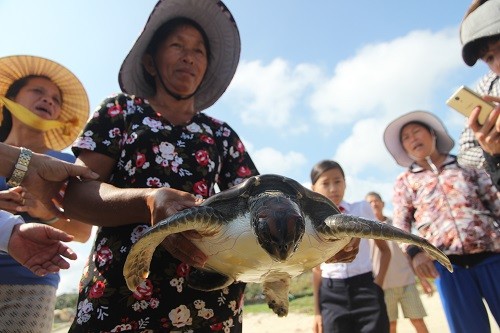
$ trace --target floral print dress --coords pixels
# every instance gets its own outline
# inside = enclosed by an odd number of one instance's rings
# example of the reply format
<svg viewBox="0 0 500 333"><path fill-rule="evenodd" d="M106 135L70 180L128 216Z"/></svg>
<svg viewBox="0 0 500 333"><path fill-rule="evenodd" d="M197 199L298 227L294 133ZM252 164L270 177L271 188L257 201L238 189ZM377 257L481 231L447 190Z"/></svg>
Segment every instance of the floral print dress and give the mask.
<svg viewBox="0 0 500 333"><path fill-rule="evenodd" d="M223 190L240 183L250 176L258 174L257 170L236 133L227 124L201 113L196 114L190 123L184 126L173 126L153 110L146 100L128 95L120 94L105 100L97 110L72 148L76 156L82 150L88 150L106 155L118 161L109 183L123 188L170 187L189 192L200 198L207 198L215 193L214 185ZM241 332L241 327L244 283L235 283L224 289L208 292L193 290L186 285L185 277L191 267L173 258L164 248L158 247L153 257L149 276L135 292L128 291L123 275L123 266L130 248L148 228L148 221L137 221L137 223L118 227L100 227L80 282L77 314L69 332Z"/></svg>

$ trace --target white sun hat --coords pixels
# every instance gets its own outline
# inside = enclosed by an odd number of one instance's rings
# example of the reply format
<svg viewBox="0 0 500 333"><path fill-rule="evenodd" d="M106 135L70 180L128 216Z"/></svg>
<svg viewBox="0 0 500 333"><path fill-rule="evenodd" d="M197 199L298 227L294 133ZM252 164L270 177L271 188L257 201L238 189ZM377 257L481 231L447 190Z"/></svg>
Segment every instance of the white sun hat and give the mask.
<svg viewBox="0 0 500 333"><path fill-rule="evenodd" d="M403 115L391 122L386 128L383 136L385 145L398 164L404 167L408 167L415 161L407 155L407 153L404 149L400 139L401 129L407 124L411 122L419 122L424 124L433 129L436 136L436 147L439 152L446 154L450 152L454 145L454 141L448 133L442 122L433 114L431 112L416 110Z"/></svg>
<svg viewBox="0 0 500 333"><path fill-rule="evenodd" d="M154 93L154 89L147 82L144 76L142 58L156 30L166 22L179 17L190 19L201 26L208 38L210 49L210 57L205 75L198 89L194 95L195 109L201 111L213 105L226 90L234 76L239 60L241 48L239 31L232 15L228 9L221 1L215 0L160 0L153 9L143 30L122 64L119 74L119 82L122 92L143 97L151 97Z"/></svg>

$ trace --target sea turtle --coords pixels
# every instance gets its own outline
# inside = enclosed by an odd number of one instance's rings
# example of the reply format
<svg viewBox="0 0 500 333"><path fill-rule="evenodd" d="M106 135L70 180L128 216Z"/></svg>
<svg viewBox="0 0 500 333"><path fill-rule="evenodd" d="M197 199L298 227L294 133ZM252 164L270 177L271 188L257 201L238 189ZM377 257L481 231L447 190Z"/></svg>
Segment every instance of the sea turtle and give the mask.
<svg viewBox="0 0 500 333"><path fill-rule="evenodd" d="M391 240L414 244L421 247L432 257L452 271L450 261L442 252L422 238L386 224L340 213L339 209L327 198L306 188L293 179L277 175L268 174L251 177L239 185L210 197L199 206L184 210L152 226L132 247L126 261L123 272L128 288L133 291L148 278L151 259L156 248L168 235L194 229L204 237L192 241L209 257L203 269L191 269L186 279L189 286L201 290L217 290L237 281L263 284L263 292L270 308L279 316L286 316L288 312L288 296L290 280L334 256L354 237Z"/></svg>

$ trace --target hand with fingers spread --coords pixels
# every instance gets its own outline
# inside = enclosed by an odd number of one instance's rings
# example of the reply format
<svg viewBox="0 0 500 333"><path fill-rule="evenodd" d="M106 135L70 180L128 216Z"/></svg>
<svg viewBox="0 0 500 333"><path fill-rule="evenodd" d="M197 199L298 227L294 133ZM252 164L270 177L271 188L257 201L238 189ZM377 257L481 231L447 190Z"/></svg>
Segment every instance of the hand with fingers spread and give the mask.
<svg viewBox="0 0 500 333"><path fill-rule="evenodd" d="M47 225L32 223L14 225L8 246L8 252L13 258L39 276L43 276L49 273L57 272L61 269L68 269L70 265L64 258L74 260L78 257L69 247L62 243L72 241L73 237L64 232Z"/></svg>

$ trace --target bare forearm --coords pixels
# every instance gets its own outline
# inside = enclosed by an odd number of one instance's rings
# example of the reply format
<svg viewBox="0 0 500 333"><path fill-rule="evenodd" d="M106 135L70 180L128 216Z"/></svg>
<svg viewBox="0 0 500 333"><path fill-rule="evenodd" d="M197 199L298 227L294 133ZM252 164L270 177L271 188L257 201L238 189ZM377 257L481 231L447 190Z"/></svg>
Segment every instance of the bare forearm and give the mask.
<svg viewBox="0 0 500 333"><path fill-rule="evenodd" d="M382 253L380 260L380 267L379 272L377 276L377 280L380 284L378 285L382 286L386 276L390 262L391 254L390 252L386 253Z"/></svg>
<svg viewBox="0 0 500 333"><path fill-rule="evenodd" d="M313 269L312 279L313 289L314 309L314 313L318 315L321 314L320 307L319 292L321 284L321 270L318 266Z"/></svg>
<svg viewBox="0 0 500 333"><path fill-rule="evenodd" d="M0 163L0 176L7 177L7 178L11 176L13 170L20 153L20 149L0 142L0 154L2 163Z"/></svg>
<svg viewBox="0 0 500 333"><path fill-rule="evenodd" d="M96 181L87 181L71 180L65 193L64 204L65 213L68 218L75 219L90 224L101 226L118 226L140 222L149 224L151 219L149 210L147 204L147 196L153 189L124 189L115 187L109 184Z"/></svg>
<svg viewBox="0 0 500 333"><path fill-rule="evenodd" d="M391 258L391 252L389 247L386 241L384 240L375 240L375 243L379 250L381 254L380 257L380 266L379 271L375 279L375 281L381 288L388 270Z"/></svg>
<svg viewBox="0 0 500 333"><path fill-rule="evenodd" d="M74 220L69 220L62 218L56 222L50 225L69 234L74 236L74 241L84 243L89 240L92 230L92 225Z"/></svg>

